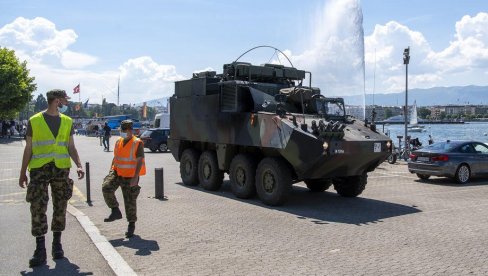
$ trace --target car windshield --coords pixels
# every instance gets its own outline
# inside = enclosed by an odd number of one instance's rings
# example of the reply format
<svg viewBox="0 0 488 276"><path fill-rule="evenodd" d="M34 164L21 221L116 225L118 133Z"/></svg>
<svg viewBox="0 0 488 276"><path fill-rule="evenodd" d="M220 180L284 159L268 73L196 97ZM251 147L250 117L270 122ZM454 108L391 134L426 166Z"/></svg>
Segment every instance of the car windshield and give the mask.
<svg viewBox="0 0 488 276"><path fill-rule="evenodd" d="M338 100L333 99L329 99L325 98L327 99L320 99L315 101L317 113L324 116L329 117L344 117L345 115L345 111L343 102Z"/></svg>
<svg viewBox="0 0 488 276"><path fill-rule="evenodd" d="M151 130L147 130L143 132L141 136L142 137L149 137L151 135L152 131Z"/></svg>
<svg viewBox="0 0 488 276"><path fill-rule="evenodd" d="M451 151L456 148L463 143L459 142L449 142L445 141L447 142L438 142L433 144L426 147L424 148L427 150L440 151L447 152Z"/></svg>

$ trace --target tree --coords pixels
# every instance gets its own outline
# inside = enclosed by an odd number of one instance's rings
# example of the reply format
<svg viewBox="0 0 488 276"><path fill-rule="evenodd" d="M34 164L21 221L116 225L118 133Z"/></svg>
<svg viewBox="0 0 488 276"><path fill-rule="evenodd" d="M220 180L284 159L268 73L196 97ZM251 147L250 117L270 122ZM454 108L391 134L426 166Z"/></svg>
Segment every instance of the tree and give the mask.
<svg viewBox="0 0 488 276"><path fill-rule="evenodd" d="M385 119L389 118L393 116L393 113L391 109L389 108L385 108Z"/></svg>
<svg viewBox="0 0 488 276"><path fill-rule="evenodd" d="M428 110L430 109L424 107L420 107L419 109L418 107L418 114L420 118L427 118L427 116L431 115L431 110Z"/></svg>
<svg viewBox="0 0 488 276"><path fill-rule="evenodd" d="M36 100L35 101L34 112L39 112L44 110L48 108L48 103L46 99L43 94L39 94Z"/></svg>
<svg viewBox="0 0 488 276"><path fill-rule="evenodd" d="M27 61L20 62L16 56L14 51L6 48L0 47L0 118L5 119L12 118L16 116L18 112L22 111L30 101L32 98L32 92L36 90L37 86L34 82L35 78L29 76L29 71L27 68Z"/></svg>

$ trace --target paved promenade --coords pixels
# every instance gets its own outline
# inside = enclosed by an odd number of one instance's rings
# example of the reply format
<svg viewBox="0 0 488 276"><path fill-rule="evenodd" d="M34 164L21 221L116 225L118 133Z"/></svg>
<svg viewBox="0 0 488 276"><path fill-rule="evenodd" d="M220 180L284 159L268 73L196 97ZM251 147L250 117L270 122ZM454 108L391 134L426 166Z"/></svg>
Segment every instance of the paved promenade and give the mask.
<svg viewBox="0 0 488 276"><path fill-rule="evenodd" d="M324 193L312 194L300 183L294 186L293 195L286 205L281 207L267 207L257 199L245 200L236 199L232 194L227 179L219 192L209 192L197 187L186 187L181 184L178 164L169 153L153 153L146 151L147 175L141 179L142 190L138 202L138 219L135 238L124 239L127 223L124 219L109 223L102 222L109 212L103 201L101 190L102 178L107 174L113 153L104 152L97 139L76 136L76 144L83 162L90 162L92 206L85 204L85 182L76 182L79 192L71 203L76 209L86 214L131 268L139 275L488 275L488 181L478 180L464 186L453 184L447 179L435 178L428 182L421 182L407 171L405 163L384 164L370 175L365 192L359 198L341 198L332 189ZM0 189L1 221L0 256L6 265L1 266L0 274L13 275L32 272L27 264L35 244L29 233L28 205L23 202L25 195L17 185L18 171L22 149L22 141L0 145L0 154L8 156L0 168ZM92 275L106 275L113 272L75 219L70 214L65 235L67 259L62 265L73 274ZM154 198L154 168L164 167L166 201ZM54 272L61 264L50 260L44 270ZM122 194L119 190L117 196L123 208Z"/></svg>

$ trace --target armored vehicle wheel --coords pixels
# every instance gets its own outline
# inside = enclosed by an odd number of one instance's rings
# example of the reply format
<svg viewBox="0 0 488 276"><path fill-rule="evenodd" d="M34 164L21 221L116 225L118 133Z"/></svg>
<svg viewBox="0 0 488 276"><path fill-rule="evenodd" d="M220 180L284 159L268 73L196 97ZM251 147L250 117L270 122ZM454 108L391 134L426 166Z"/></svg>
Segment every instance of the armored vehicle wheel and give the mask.
<svg viewBox="0 0 488 276"><path fill-rule="evenodd" d="M233 158L230 167L229 175L231 186L232 191L235 196L239 198L249 198L253 196L256 192L255 180L256 170L256 162L252 156L243 154L239 154Z"/></svg>
<svg viewBox="0 0 488 276"><path fill-rule="evenodd" d="M161 143L158 148L159 152L166 152L168 151L168 147L166 143Z"/></svg>
<svg viewBox="0 0 488 276"><path fill-rule="evenodd" d="M198 185L198 166L199 152L194 149L190 148L185 150L182 154L180 161L180 173L183 183L190 186Z"/></svg>
<svg viewBox="0 0 488 276"><path fill-rule="evenodd" d="M285 162L278 158L264 158L258 165L256 173L256 190L259 197L266 205L277 206L283 204L287 199L292 189L292 179L290 170Z"/></svg>
<svg viewBox="0 0 488 276"><path fill-rule="evenodd" d="M214 151L205 151L200 157L198 164L198 179L201 185L204 189L213 191L217 190L221 187L223 180L224 174L223 176L223 171L220 170L218 166L218 162L216 154Z"/></svg>
<svg viewBox="0 0 488 276"><path fill-rule="evenodd" d="M344 197L355 197L361 194L365 187L367 183L367 174L365 173L361 175L339 178L333 180L334 189L338 192L337 193Z"/></svg>
<svg viewBox="0 0 488 276"><path fill-rule="evenodd" d="M308 179L304 181L308 189L312 192L323 192L327 190L332 184L331 180L327 179Z"/></svg>
<svg viewBox="0 0 488 276"><path fill-rule="evenodd" d="M426 180L430 178L430 175L422 174L416 173L418 174L416 174L418 178L422 180Z"/></svg>

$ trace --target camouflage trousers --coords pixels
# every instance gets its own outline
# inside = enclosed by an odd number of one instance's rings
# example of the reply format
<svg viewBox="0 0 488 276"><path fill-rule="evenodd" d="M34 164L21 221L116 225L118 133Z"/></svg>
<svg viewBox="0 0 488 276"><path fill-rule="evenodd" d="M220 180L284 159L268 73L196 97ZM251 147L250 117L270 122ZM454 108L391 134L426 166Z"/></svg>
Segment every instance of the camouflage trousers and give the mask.
<svg viewBox="0 0 488 276"><path fill-rule="evenodd" d="M48 186L51 185L51 194L53 202L53 215L51 225L51 231L63 231L65 228L67 203L72 194L73 182L69 177L69 169L63 169L57 168L53 161L39 168L30 170L30 181L27 187L26 201L30 203L31 219L31 232L33 236L44 236L47 232L48 228L46 212L49 199L48 190Z"/></svg>
<svg viewBox="0 0 488 276"><path fill-rule="evenodd" d="M141 189L139 185L131 187L130 182L131 178L127 178L123 177L117 175L116 171L111 170L108 175L104 179L102 186L102 190L105 201L108 207L112 208L119 207L119 204L116 198L115 193L119 186L121 187L124 201L126 216L128 222L137 222L137 208L136 201Z"/></svg>

